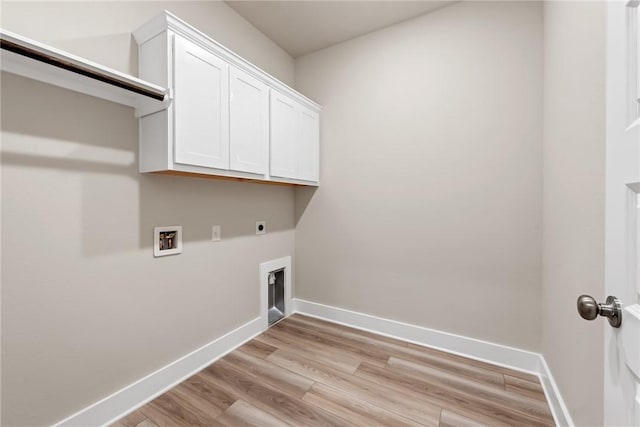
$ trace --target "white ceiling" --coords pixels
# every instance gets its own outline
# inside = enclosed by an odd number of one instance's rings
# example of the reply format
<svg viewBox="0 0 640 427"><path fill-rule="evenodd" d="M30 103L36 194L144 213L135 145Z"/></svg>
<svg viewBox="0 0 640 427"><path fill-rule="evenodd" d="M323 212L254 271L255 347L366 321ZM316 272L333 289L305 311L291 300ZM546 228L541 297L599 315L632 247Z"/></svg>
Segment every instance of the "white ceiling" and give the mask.
<svg viewBox="0 0 640 427"><path fill-rule="evenodd" d="M435 10L455 1L322 1L315 0L295 1L264 1L226 0L227 4L291 55L297 57L359 36Z"/></svg>

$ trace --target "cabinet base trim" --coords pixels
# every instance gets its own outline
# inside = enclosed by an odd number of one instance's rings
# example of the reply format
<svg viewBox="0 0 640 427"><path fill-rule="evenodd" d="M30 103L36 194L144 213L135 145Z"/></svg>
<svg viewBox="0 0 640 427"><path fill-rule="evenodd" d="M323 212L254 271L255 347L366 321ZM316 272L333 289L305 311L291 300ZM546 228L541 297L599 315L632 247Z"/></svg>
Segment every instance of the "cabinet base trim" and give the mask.
<svg viewBox="0 0 640 427"><path fill-rule="evenodd" d="M250 182L252 183L293 187L302 187L314 184L305 184L290 182L284 182L269 180L264 180L245 178L225 176L190 172L174 171L160 171L156 172L152 172L153 174L162 175L176 176L211 179L245 182Z"/></svg>

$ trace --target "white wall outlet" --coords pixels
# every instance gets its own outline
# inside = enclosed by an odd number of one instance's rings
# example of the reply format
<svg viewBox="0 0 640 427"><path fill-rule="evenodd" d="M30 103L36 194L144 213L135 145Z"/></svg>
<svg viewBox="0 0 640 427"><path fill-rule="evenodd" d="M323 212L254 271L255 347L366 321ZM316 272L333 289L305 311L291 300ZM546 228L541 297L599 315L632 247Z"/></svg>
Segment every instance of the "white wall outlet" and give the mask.
<svg viewBox="0 0 640 427"><path fill-rule="evenodd" d="M256 221L256 234L265 234L266 232L266 221Z"/></svg>
<svg viewBox="0 0 640 427"><path fill-rule="evenodd" d="M219 225L215 225L213 226L212 227L212 235L211 240L212 242L216 242L221 240L221 226Z"/></svg>

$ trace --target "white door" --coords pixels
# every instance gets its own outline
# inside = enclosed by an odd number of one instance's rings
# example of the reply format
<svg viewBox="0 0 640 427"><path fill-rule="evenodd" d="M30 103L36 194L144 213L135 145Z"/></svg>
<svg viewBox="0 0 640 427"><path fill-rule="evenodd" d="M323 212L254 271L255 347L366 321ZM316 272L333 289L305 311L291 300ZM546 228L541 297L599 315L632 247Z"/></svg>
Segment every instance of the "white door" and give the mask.
<svg viewBox="0 0 640 427"><path fill-rule="evenodd" d="M270 175L278 177L289 178L296 178L296 148L298 136L298 123L299 105L293 100L275 91L271 91L270 104Z"/></svg>
<svg viewBox="0 0 640 427"><path fill-rule="evenodd" d="M615 296L620 300L622 311L622 322L620 328L613 328L606 324L605 341L604 404L605 424L609 426L640 426L640 196L640 110L638 100L640 96L639 62L638 48L639 38L638 27L639 15L637 3L609 2L608 9L607 120L606 247L605 279L607 295Z"/></svg>
<svg viewBox="0 0 640 427"><path fill-rule="evenodd" d="M319 114L305 107L300 107L299 118L299 137L296 149L296 157L297 163L296 178L303 180L318 182L319 152Z"/></svg>
<svg viewBox="0 0 640 427"><path fill-rule="evenodd" d="M264 83L231 65L230 73L230 169L239 171L261 174L267 173L267 164L269 144L269 89Z"/></svg>
<svg viewBox="0 0 640 427"><path fill-rule="evenodd" d="M228 63L197 45L176 35L174 50L174 77L175 145L174 162L183 164L223 169L227 169L229 165L229 79Z"/></svg>

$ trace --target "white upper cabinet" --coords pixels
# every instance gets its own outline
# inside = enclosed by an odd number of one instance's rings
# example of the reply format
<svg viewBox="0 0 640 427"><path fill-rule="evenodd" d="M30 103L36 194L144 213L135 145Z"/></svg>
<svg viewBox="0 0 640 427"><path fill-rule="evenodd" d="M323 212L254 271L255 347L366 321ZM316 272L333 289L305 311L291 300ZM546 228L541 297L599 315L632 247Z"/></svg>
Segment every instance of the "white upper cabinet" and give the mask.
<svg viewBox="0 0 640 427"><path fill-rule="evenodd" d="M139 172L239 178L261 181L272 181L300 185L318 185L319 155L319 120L320 106L271 76L168 12L165 12L133 33L139 47L139 76L157 85L169 88L171 100L167 108L139 117Z"/></svg>
<svg viewBox="0 0 640 427"><path fill-rule="evenodd" d="M269 89L267 85L243 71L232 66L230 70L230 170L262 174L267 173L267 166L269 142Z"/></svg>
<svg viewBox="0 0 640 427"><path fill-rule="evenodd" d="M175 37L174 71L174 99L175 121L175 163L225 169L229 167L229 65L218 57L184 38Z"/></svg>
<svg viewBox="0 0 640 427"><path fill-rule="evenodd" d="M270 165L270 172L271 176L295 179L297 170L296 163L296 148L298 136L298 121L299 107L295 101L279 93L273 92L271 98L271 117L270 126L271 130Z"/></svg>
<svg viewBox="0 0 640 427"><path fill-rule="evenodd" d="M271 121L270 174L275 177L281 177L314 182L318 182L319 136L319 114L288 97L274 92L271 96Z"/></svg>
<svg viewBox="0 0 640 427"><path fill-rule="evenodd" d="M319 113L300 105L299 114L299 118L298 143L296 149L297 170L296 177L298 179L312 181L318 181L319 173Z"/></svg>

